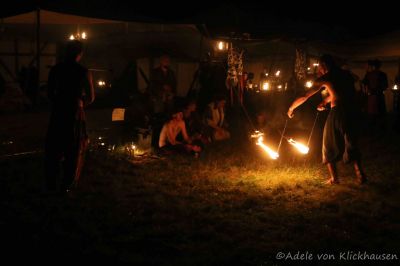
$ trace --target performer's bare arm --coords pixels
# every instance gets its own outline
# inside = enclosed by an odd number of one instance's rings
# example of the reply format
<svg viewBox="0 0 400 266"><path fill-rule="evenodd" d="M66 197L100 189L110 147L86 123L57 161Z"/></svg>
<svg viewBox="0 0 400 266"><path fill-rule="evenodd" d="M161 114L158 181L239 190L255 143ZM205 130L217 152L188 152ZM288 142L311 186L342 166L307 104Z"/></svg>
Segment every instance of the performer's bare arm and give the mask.
<svg viewBox="0 0 400 266"><path fill-rule="evenodd" d="M330 85L326 82L316 82L311 89L307 91L305 95L300 97L295 100L289 108L287 115L291 118L294 116L293 111L298 107L308 100L308 99L319 91L320 91L322 87L328 86Z"/></svg>
<svg viewBox="0 0 400 266"><path fill-rule="evenodd" d="M326 109L326 105L332 101L332 97L333 96L329 95L327 97L323 99L321 103L317 106L317 110L320 111L324 111Z"/></svg>

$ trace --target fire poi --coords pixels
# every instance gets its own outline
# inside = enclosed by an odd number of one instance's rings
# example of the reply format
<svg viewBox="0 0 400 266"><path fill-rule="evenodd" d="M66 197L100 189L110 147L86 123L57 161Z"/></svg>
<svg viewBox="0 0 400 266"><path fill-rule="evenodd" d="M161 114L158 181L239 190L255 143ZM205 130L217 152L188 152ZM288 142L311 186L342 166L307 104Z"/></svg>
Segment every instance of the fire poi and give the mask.
<svg viewBox="0 0 400 266"><path fill-rule="evenodd" d="M285 133L286 129L288 120L285 121L285 125L283 130L281 134L281 138L276 152L269 147L263 143L263 139L264 133L263 133L259 131L255 131L251 136L253 138L257 138L257 140L256 145L260 146L272 159L276 160L279 156L279 152L283 137L287 140L289 144L296 148L301 154L308 154L309 150L310 150L309 145L318 117L318 111L317 113L308 140L307 144L304 144L295 140L292 138L286 138Z"/></svg>

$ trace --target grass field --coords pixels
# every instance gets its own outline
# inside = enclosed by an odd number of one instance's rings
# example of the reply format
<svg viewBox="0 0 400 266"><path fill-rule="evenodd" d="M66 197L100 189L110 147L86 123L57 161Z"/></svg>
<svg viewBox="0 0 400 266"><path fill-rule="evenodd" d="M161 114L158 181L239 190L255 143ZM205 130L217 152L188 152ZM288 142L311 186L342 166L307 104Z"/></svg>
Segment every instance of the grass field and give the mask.
<svg viewBox="0 0 400 266"><path fill-rule="evenodd" d="M338 252L343 251L397 254L400 259L400 211L399 183L400 165L398 161L400 153L400 142L394 134L381 140L372 142L365 140L361 143L366 169L370 182L361 186L355 182L355 177L350 166L339 165L341 184L327 187L323 182L327 176L326 170L317 157L302 158L289 149L283 149L283 153L292 154L273 162L265 157L255 145L244 142L240 144L222 143L208 149L199 159L178 157L169 159L128 159L98 151L92 151L87 154L86 166L78 189L68 196L54 197L41 195L43 164L43 154L1 161L1 227L4 259L8 258L15 264L20 262L49 264L94 263L146 265L286 265L294 261L276 260L277 252L309 252L314 254L314 263L321 265L351 265L355 262L338 261ZM316 253L327 253L336 255L336 260L315 262ZM388 262L372 262L376 265L383 265ZM398 261L389 261L395 265Z"/></svg>

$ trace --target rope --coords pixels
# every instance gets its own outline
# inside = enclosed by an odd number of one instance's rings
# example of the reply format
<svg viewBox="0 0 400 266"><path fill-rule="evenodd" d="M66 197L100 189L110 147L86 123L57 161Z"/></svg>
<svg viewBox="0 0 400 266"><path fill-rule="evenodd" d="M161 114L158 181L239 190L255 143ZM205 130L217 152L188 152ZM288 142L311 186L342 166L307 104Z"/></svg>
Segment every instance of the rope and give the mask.
<svg viewBox="0 0 400 266"><path fill-rule="evenodd" d="M314 122L312 129L310 133L310 135L308 139L307 146L309 146L310 141L315 127L317 119L318 119L319 112L317 110L317 112Z"/></svg>
<svg viewBox="0 0 400 266"><path fill-rule="evenodd" d="M285 124L283 131L281 135L280 141L277 149L277 153L279 153L280 147L281 147L282 141L283 140L286 128L287 127L288 119L286 119Z"/></svg>

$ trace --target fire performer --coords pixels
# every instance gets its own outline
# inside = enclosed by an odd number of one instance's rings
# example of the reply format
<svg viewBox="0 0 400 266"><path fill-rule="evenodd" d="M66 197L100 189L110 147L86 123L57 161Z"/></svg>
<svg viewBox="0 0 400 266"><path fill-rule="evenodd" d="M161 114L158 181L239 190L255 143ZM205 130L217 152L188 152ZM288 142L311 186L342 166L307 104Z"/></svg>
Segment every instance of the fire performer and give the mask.
<svg viewBox="0 0 400 266"><path fill-rule="evenodd" d="M83 66L78 64L83 54L83 46L82 42L76 40L68 43L66 48L66 56L64 62L59 63L50 70L48 81L48 96L52 104L52 109L46 139L45 152L46 182L46 188L48 192L56 192L57 183L62 165L63 175L60 188L61 192L68 192L77 182L79 178L83 164L83 158L88 142L88 138L86 132L84 106L86 106L94 101L94 89L90 72Z"/></svg>
<svg viewBox="0 0 400 266"><path fill-rule="evenodd" d="M349 73L340 69L330 55L324 55L320 57L319 66L319 72L321 75L313 84L312 88L307 91L305 95L296 99L289 108L287 115L292 119L294 110L323 88L328 90L329 95L322 103L318 105L317 110L322 111L326 109L325 106L330 103L330 111L324 126L322 156L323 163L326 164L329 171L330 177L326 184L332 184L339 183L336 170L336 162L341 159L346 163L353 162L358 182L361 184L367 181L366 177L361 167L359 150L356 144L355 126L356 122L356 115L354 101L355 91L353 78Z"/></svg>

